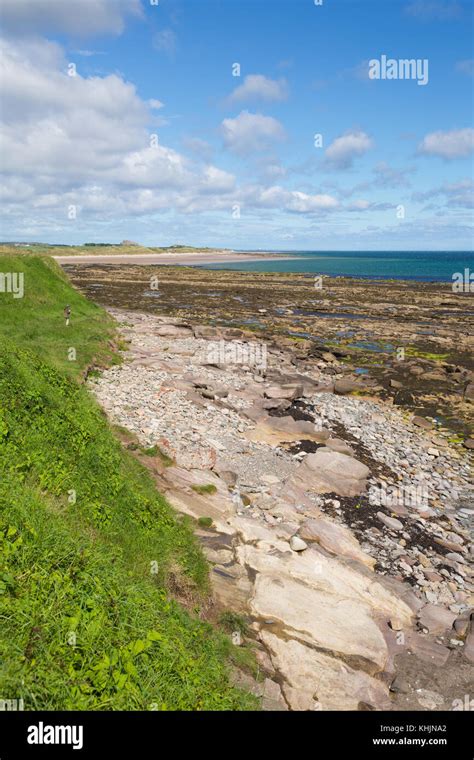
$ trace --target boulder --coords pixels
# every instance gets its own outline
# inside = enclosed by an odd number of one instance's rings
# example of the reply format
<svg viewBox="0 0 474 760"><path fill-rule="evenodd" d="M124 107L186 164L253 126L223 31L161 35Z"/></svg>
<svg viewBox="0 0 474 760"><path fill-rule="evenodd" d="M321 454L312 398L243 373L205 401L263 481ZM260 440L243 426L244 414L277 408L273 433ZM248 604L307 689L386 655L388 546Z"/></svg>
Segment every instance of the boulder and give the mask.
<svg viewBox="0 0 474 760"><path fill-rule="evenodd" d="M292 400L301 396L303 392L303 388L302 385L288 385L282 386L276 385L272 385L265 389L264 394L267 399L285 399Z"/></svg>
<svg viewBox="0 0 474 760"><path fill-rule="evenodd" d="M194 337L209 340L217 340L222 338L222 330L216 327L209 326L205 325L195 325L194 328Z"/></svg>
<svg viewBox="0 0 474 760"><path fill-rule="evenodd" d="M464 650L464 654L466 658L467 658L469 662L474 663L474 633L470 632L468 635L465 642Z"/></svg>
<svg viewBox="0 0 474 760"><path fill-rule="evenodd" d="M370 472L368 467L354 458L325 447L320 449L315 453L308 454L304 462L297 471L296 476L300 479L306 480L308 489L321 493L333 492L341 496L354 496L362 494L366 489L366 483Z"/></svg>
<svg viewBox="0 0 474 760"><path fill-rule="evenodd" d="M351 446L341 439L337 438L328 438L325 442L326 447L327 447L334 451L350 456L354 456L354 451Z"/></svg>
<svg viewBox="0 0 474 760"><path fill-rule="evenodd" d="M412 423L416 426L426 430L431 430L433 427L433 423L430 421L422 417L418 416L414 416L412 419Z"/></svg>
<svg viewBox="0 0 474 760"><path fill-rule="evenodd" d="M166 324L162 325L156 329L156 334L161 337L178 338L185 338L189 337L193 335L193 330L189 327L182 325L178 325Z"/></svg>
<svg viewBox="0 0 474 760"><path fill-rule="evenodd" d="M339 395L345 395L350 393L361 389L361 384L350 378L341 378L343 379L336 380L334 384L334 392Z"/></svg>
<svg viewBox="0 0 474 760"><path fill-rule="evenodd" d="M300 526L299 535L306 541L317 543L328 551L337 556L342 556L359 561L372 570L376 560L368 555L362 550L358 541L352 533L347 527L320 518L318 519L308 519Z"/></svg>
<svg viewBox="0 0 474 760"><path fill-rule="evenodd" d="M429 604L422 608L418 615L419 624L424 628L428 629L429 633L436 634L440 634L451 629L456 618L456 614L442 607L431 604Z"/></svg>

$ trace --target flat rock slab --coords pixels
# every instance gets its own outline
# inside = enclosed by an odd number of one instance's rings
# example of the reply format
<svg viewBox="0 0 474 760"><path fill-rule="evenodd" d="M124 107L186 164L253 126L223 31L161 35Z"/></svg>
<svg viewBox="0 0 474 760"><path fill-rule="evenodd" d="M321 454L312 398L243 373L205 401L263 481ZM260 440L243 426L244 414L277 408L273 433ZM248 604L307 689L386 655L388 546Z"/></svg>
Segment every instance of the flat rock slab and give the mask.
<svg viewBox="0 0 474 760"><path fill-rule="evenodd" d="M252 612L261 619L274 619L284 626L287 633L320 648L344 657L352 657L363 661L371 672L382 670L387 660L387 647L383 636L370 615L370 610L356 601L347 598L339 598L332 594L312 588L289 578L282 579L280 576L258 575L255 583L253 595L250 604Z"/></svg>
<svg viewBox="0 0 474 760"><path fill-rule="evenodd" d="M308 454L295 475L297 482L304 484L307 489L322 493L335 493L341 496L356 496L365 492L370 471L368 467L352 457L325 447L320 449L315 453Z"/></svg>
<svg viewBox="0 0 474 760"><path fill-rule="evenodd" d="M315 542L321 545L325 549L336 555L346 557L357 560L371 569L374 567L376 560L368 555L362 550L358 541L352 533L347 527L320 518L306 520L301 526L299 530L299 535L306 541Z"/></svg>
<svg viewBox="0 0 474 760"><path fill-rule="evenodd" d="M456 618L458 615L443 607L437 606L432 604L428 604L420 610L418 617L418 620L421 626L427 629L429 633L436 634L440 634L451 629Z"/></svg>
<svg viewBox="0 0 474 760"><path fill-rule="evenodd" d="M269 649L274 665L284 676L283 692L292 710L357 710L363 704L379 710L390 709L390 701L387 688L379 681L365 673L354 670L339 660L307 647L295 640L285 641L271 633L263 631L260 635L262 641Z"/></svg>

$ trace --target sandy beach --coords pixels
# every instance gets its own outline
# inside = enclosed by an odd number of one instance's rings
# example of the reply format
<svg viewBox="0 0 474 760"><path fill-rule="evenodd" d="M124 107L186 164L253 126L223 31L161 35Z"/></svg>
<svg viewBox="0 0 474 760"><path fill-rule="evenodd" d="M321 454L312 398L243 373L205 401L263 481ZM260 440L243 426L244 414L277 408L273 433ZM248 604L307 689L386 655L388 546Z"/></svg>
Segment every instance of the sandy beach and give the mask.
<svg viewBox="0 0 474 760"><path fill-rule="evenodd" d="M183 253L178 252L170 254L133 254L58 256L52 257L60 264L82 264L108 264L165 265L180 265L187 266L220 263L234 263L244 260L248 262L263 260L292 260L298 257L281 254L273 254L254 252L250 253L220 252L203 253L199 252Z"/></svg>

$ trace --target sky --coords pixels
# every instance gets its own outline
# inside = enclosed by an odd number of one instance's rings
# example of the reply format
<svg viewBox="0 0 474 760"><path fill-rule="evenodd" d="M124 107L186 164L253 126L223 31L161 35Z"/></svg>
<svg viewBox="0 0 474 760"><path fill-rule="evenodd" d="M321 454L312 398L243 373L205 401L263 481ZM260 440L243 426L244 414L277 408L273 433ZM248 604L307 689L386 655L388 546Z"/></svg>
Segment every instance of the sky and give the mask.
<svg viewBox="0 0 474 760"><path fill-rule="evenodd" d="M182 244L252 250L472 250L473 164L473 37L474 3L461 0L66 0L1 0L0 144L1 188L0 239L73 244L133 240L146 245Z"/></svg>

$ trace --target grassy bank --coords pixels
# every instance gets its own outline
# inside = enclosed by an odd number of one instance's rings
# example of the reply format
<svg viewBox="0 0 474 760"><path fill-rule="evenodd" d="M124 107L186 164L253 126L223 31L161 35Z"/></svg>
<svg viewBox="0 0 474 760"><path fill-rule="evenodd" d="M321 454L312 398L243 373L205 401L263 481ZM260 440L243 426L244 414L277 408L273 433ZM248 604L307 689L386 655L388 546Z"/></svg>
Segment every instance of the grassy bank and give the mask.
<svg viewBox="0 0 474 760"><path fill-rule="evenodd" d="M24 297L15 299L9 292L0 292L0 699L24 699L25 709L246 709L255 706L251 697L229 686L227 662L237 655L228 638L195 616L207 591L207 567L188 524L177 516L155 489L145 470L120 447L99 407L78 380L91 360L108 361L112 355L113 325L103 311L75 292L54 262L38 257L0 257L0 272L24 272ZM171 587L194 608L190 614L169 596ZM72 308L71 324L66 328L62 311L67 302Z"/></svg>
<svg viewBox="0 0 474 760"><path fill-rule="evenodd" d="M217 253L225 249L217 248L197 247L186 245L156 246L144 246L127 242L117 244L107 243L86 243L82 245L60 245L35 243L23 245L0 244L0 256L7 255L35 255L58 256L99 255L133 255L182 253L213 252Z"/></svg>

